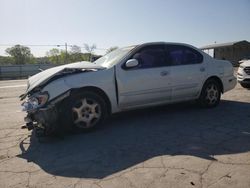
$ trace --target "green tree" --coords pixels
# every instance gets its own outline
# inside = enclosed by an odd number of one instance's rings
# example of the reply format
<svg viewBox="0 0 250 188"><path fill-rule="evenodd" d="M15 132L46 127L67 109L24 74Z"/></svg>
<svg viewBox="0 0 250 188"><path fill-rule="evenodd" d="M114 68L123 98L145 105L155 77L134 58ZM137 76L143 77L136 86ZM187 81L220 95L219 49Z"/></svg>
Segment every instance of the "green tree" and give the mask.
<svg viewBox="0 0 250 188"><path fill-rule="evenodd" d="M63 64L68 63L70 63L68 59L68 52L67 54L65 50L61 50L60 52L59 59L59 63Z"/></svg>
<svg viewBox="0 0 250 188"><path fill-rule="evenodd" d="M70 62L74 62L81 61L83 60L82 56L81 49L79 46L75 45L74 44L71 48L70 55L69 54L70 58L69 56Z"/></svg>
<svg viewBox="0 0 250 188"><path fill-rule="evenodd" d="M15 63L13 58L9 56L0 56L0 65L5 65L14 64Z"/></svg>
<svg viewBox="0 0 250 188"><path fill-rule="evenodd" d="M29 63L33 63L34 61L33 55L31 53L30 48L25 46L20 45L16 45L10 48L8 48L5 50L7 54L9 54L14 60L15 64L22 64Z"/></svg>
<svg viewBox="0 0 250 188"><path fill-rule="evenodd" d="M55 48L54 48L50 50L46 53L46 54L49 59L52 63L59 64L60 62L60 53L59 49Z"/></svg>

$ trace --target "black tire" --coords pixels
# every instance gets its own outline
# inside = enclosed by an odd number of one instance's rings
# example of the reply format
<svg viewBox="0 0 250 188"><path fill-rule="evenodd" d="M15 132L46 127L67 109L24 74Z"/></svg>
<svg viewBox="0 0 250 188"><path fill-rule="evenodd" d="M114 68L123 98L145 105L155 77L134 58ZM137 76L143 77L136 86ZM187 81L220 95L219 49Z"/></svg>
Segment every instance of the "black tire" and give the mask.
<svg viewBox="0 0 250 188"><path fill-rule="evenodd" d="M106 118L108 114L107 111L107 105L103 97L96 93L91 91L84 91L71 95L70 97L67 101L66 99L65 105L63 105L65 109L61 116L63 120L66 127L71 130L76 131L86 132L91 131L100 126Z"/></svg>
<svg viewBox="0 0 250 188"><path fill-rule="evenodd" d="M245 88L249 89L250 87L250 82L249 84L245 83L240 83L243 88Z"/></svg>
<svg viewBox="0 0 250 188"><path fill-rule="evenodd" d="M208 79L203 86L200 96L198 100L200 105L203 107L210 108L215 107L219 104L221 96L222 89L221 88L218 82L219 81L217 81L213 79Z"/></svg>

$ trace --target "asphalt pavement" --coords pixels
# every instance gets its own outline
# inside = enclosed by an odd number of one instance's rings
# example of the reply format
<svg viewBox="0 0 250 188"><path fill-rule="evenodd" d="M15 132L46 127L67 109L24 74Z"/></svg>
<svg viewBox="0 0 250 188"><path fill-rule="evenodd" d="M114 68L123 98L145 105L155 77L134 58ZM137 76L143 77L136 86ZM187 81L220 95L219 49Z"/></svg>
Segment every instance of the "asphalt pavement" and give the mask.
<svg viewBox="0 0 250 188"><path fill-rule="evenodd" d="M30 131L21 128L25 114L20 107L21 102L18 98L26 89L26 80L14 80L10 81L0 81L0 108L1 112L0 121L0 187L77 187L108 188L119 187L143 188L150 187L154 188L181 187L206 187L215 188L219 187L250 188L250 91L237 85L235 89L224 94L218 107L211 109L203 109L191 102L133 111L114 115L108 119L102 128L94 132L82 134L70 134L60 138L54 137L39 140Z"/></svg>

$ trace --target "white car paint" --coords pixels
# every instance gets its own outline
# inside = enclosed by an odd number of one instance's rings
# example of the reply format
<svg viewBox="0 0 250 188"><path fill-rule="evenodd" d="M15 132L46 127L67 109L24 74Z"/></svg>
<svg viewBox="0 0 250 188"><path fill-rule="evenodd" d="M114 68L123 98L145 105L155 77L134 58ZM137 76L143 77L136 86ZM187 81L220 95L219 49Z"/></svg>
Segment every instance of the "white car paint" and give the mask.
<svg viewBox="0 0 250 188"><path fill-rule="evenodd" d="M151 103L160 102L158 101L166 102L170 102L171 98L171 85L170 87L171 80L169 76L170 74L170 67L149 69L128 70L126 71L121 68L121 66L117 66L117 81L119 97L119 108L123 109L127 109ZM165 76L161 76L161 71L168 71L169 73Z"/></svg>
<svg viewBox="0 0 250 188"><path fill-rule="evenodd" d="M97 66L95 64L88 62L78 62L76 63L75 63L59 66L48 69L37 74L33 76L28 79L28 85L27 92L31 91L33 89L39 85L41 85L61 71L68 68L69 69L79 68L80 69L101 69L105 67Z"/></svg>
<svg viewBox="0 0 250 188"><path fill-rule="evenodd" d="M144 45L162 44L166 45L170 44L187 46L199 52L203 57L203 62L200 64L189 65L171 66L144 69L130 70L124 70L122 67L131 53L139 47L134 47L117 62L114 64L106 64L102 66L87 62L81 63L83 62L61 66L44 71L30 78L29 79L29 86L25 95L30 94L36 88L42 86L41 92L48 92L49 96L49 103L59 96L68 91L75 89L86 87L95 87L101 89L107 96L111 104L111 114L129 109L139 108L154 105L170 103L195 99L199 98L203 85L208 78L214 76L219 78L222 82L224 92L234 88L236 84L236 79L233 74L233 68L230 62L223 60L216 60L200 50L190 45L177 43L149 43ZM94 70L92 71L62 76L50 82L54 75L59 74L66 69L75 69L73 68ZM118 59L113 59L114 62Z"/></svg>

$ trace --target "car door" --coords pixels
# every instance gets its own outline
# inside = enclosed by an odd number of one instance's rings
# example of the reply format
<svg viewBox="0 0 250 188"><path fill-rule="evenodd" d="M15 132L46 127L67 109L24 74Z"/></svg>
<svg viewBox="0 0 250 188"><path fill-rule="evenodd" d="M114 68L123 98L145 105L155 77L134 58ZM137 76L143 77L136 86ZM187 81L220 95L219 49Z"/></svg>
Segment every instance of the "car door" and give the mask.
<svg viewBox="0 0 250 188"><path fill-rule="evenodd" d="M138 106L143 106L152 104L156 104L162 102L169 102L171 99L171 82L170 77L171 73L170 66L168 66L166 59L166 54L164 49L164 45L150 45L141 48L135 51L127 60L131 59L135 59L139 62L138 66L131 68L127 68L124 63L120 66L116 66L116 76L118 92L118 103L121 108L132 108Z"/></svg>
<svg viewBox="0 0 250 188"><path fill-rule="evenodd" d="M203 63L203 55L195 49L188 46L180 45L166 45L167 52L167 56L168 60L171 64L171 69L172 91L172 101L179 101L197 98L202 87L203 82L206 76L206 66L204 61Z"/></svg>

